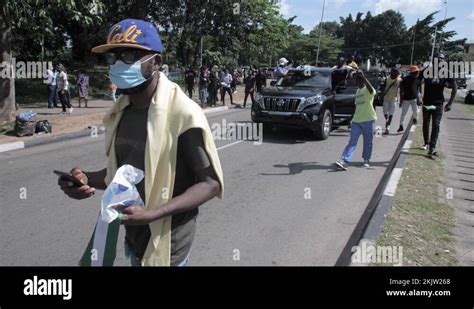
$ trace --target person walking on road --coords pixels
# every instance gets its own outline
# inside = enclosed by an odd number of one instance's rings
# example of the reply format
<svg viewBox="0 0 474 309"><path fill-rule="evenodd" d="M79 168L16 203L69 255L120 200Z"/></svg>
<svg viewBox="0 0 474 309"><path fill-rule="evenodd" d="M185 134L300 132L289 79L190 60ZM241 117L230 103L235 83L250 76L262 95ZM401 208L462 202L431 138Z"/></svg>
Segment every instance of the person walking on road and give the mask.
<svg viewBox="0 0 474 309"><path fill-rule="evenodd" d="M57 86L59 98L62 106L62 109L63 113L69 112L67 113L71 114L73 110L73 108L71 104L70 105L69 92L69 85L67 72L62 64L57 65L57 69L59 73L57 77Z"/></svg>
<svg viewBox="0 0 474 309"><path fill-rule="evenodd" d="M220 86L220 80L219 78L218 67L214 65L210 73L209 80L209 88L208 86L209 92L209 97L208 101L210 106L216 106L216 103L218 98L218 94Z"/></svg>
<svg viewBox="0 0 474 309"><path fill-rule="evenodd" d="M437 156L437 144L443 112L449 112L457 92L457 84L453 78L424 78L424 72L420 72L420 76L424 82L424 91L422 100L423 126L424 145L420 148L424 150L428 149L428 156ZM445 100L444 93L445 88L451 88L451 94L447 104L442 108ZM444 61L444 54L439 54L434 57L433 62L437 58L439 63L440 62ZM430 136L430 122L432 126Z"/></svg>
<svg viewBox="0 0 474 309"><path fill-rule="evenodd" d="M57 82L58 71L57 70L53 68L52 64L50 62L49 66L50 66L47 71L48 79L50 81L48 85L48 107L49 109L56 108L58 107L57 103L58 99Z"/></svg>
<svg viewBox="0 0 474 309"><path fill-rule="evenodd" d="M150 23L140 20L126 19L113 26L110 30L107 43L93 48L94 53L106 54L107 61L110 66L110 77L123 93L104 118L106 149L108 160L107 169L93 172L84 172L79 168L73 168L70 174L84 185L75 188L71 183L59 177L58 184L65 194L74 199L90 198L96 190L105 190L112 180L118 168L127 164L144 171L145 179L136 185L144 206L119 206L115 209L122 214L122 222L126 229L125 246L130 255L132 266L185 266L188 262L196 228L196 220L199 207L216 196L222 198L224 188L222 171L217 151L207 119L199 106L186 95L177 84L172 82L159 70L162 62L162 44L156 28ZM136 39L126 41L124 33Z"/></svg>
<svg viewBox="0 0 474 309"><path fill-rule="evenodd" d="M362 156L364 161L363 164L364 167L370 167L370 161L372 153L375 122L377 119L376 113L373 106L373 102L376 92L374 88L364 75L362 71L358 70L355 74L356 82L358 86L355 101L356 109L353 117L349 143L345 148L343 152L340 160L336 161L336 166L340 169L346 171L355 151L360 135L363 135L363 152Z"/></svg>
<svg viewBox="0 0 474 309"><path fill-rule="evenodd" d="M186 88L188 92L189 97L192 98L193 93L196 80L196 75L195 71L193 67L189 67L189 69L185 71L185 78Z"/></svg>
<svg viewBox="0 0 474 309"><path fill-rule="evenodd" d="M245 94L244 99L243 106L245 109L248 96L250 96L252 104L256 103L255 102L254 95L256 83L256 74L254 71L250 71L249 73L244 80L245 88Z"/></svg>
<svg viewBox="0 0 474 309"><path fill-rule="evenodd" d="M81 100L84 100L85 106L87 109L88 105L88 100L89 80L89 76L88 76L86 71L82 69L79 74L77 79L78 99L78 106L80 109L81 105Z"/></svg>
<svg viewBox="0 0 474 309"><path fill-rule="evenodd" d="M392 68L390 75L385 80L385 86L383 92L383 111L386 122L384 134L388 135L390 132L390 126L395 112L396 106L398 102L399 88L402 80L399 76L398 69Z"/></svg>
<svg viewBox="0 0 474 309"><path fill-rule="evenodd" d="M404 132L404 123L409 107L411 107L412 111L413 124L416 125L418 116L419 109L418 105L421 88L420 87L420 80L418 77L419 69L417 65L413 65L409 67L409 75L408 75L402 79L400 90L400 98L401 96L400 107L402 110L399 128L397 132Z"/></svg>
<svg viewBox="0 0 474 309"><path fill-rule="evenodd" d="M208 66L202 66L200 72L199 78L199 82L200 96L199 95L200 100L200 104L201 108L205 108L209 94L208 87L209 89L209 71L207 67Z"/></svg>
<svg viewBox="0 0 474 309"><path fill-rule="evenodd" d="M224 107L225 105L225 94L228 93L230 98L231 105L234 105L233 101L233 97L232 93L231 84L233 80L232 76L228 71L227 69L224 69L223 74L221 80L222 91L221 92L221 99Z"/></svg>

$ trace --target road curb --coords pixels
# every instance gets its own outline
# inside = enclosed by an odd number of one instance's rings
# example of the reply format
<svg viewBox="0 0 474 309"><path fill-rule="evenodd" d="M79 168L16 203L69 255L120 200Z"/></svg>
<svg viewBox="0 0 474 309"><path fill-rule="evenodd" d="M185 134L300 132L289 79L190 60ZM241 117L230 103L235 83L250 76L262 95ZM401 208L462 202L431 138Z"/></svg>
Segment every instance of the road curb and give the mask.
<svg viewBox="0 0 474 309"><path fill-rule="evenodd" d="M358 246L360 248L363 242L370 243L375 243L382 231L385 221L385 217L391 208L393 197L394 196L405 165L407 154L412 144L412 137L417 127L413 125L411 120L408 126L411 130L406 130L398 146L386 171L382 177L364 212L355 227L349 239L336 262L335 266L363 266L359 264L352 264L352 258L353 248Z"/></svg>
<svg viewBox="0 0 474 309"><path fill-rule="evenodd" d="M88 128L88 130L84 130L75 132L62 134L58 135L41 137L33 140L20 141L9 143L0 144L0 153L2 153L31 147L69 140L89 136L92 134L92 129L94 126ZM223 106L219 107L213 108L208 108L203 110L204 114L209 114L230 109L229 106ZM97 134L102 134L106 131L102 125L94 127L97 128Z"/></svg>

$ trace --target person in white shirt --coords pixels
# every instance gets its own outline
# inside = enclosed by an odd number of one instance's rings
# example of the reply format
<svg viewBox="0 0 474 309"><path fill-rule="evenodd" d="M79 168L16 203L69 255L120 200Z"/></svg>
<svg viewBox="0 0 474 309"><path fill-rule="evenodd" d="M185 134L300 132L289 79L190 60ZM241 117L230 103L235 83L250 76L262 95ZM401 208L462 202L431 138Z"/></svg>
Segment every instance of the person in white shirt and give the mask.
<svg viewBox="0 0 474 309"><path fill-rule="evenodd" d="M227 71L229 70L225 69L221 79L222 90L221 95L221 99L224 107L225 105L225 95L226 91L228 93L230 97L231 105L234 105L233 100L232 92L231 88L231 84L233 80L232 75Z"/></svg>
<svg viewBox="0 0 474 309"><path fill-rule="evenodd" d="M50 81L47 87L48 87L48 108L51 109L54 107L58 107L57 102L58 97L57 94L57 81L56 81L58 73L53 67L51 63L47 71L48 79Z"/></svg>
<svg viewBox="0 0 474 309"><path fill-rule="evenodd" d="M57 77L57 88L59 97L62 107L63 113L69 112L68 113L72 113L73 109L71 104L70 103L68 91L69 91L69 85L67 72L62 64L57 65L57 70L59 71L59 75ZM67 111L66 109L67 106Z"/></svg>

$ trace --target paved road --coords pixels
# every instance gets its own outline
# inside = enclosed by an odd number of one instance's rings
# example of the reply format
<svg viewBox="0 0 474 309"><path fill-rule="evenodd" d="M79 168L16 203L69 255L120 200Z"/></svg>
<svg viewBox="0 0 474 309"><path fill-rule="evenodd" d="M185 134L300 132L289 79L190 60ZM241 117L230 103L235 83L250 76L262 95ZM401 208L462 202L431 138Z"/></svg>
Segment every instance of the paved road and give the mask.
<svg viewBox="0 0 474 309"><path fill-rule="evenodd" d="M348 139L348 131L344 128L337 131L326 141L313 141L308 139L299 131L279 129L266 136L262 145L255 145L251 142L216 141L225 175L226 192L224 200L215 199L202 207L198 222L198 229L192 252L191 265L333 265L355 226L375 189L401 137L397 134L375 138L373 167L366 169L360 167L361 148L356 152L354 166L347 172L335 172L331 165L340 155ZM95 139L86 138L0 154L0 166L2 173L0 180L0 240L0 265L76 265L90 237L100 205L100 193L84 202L68 199L56 186L56 178L52 173L52 169L67 170L74 166L79 166L86 170L96 170L104 167L103 136ZM209 122L250 122L250 110L236 109L219 113L208 115ZM119 245L116 265L129 265L124 257L122 244ZM383 123L380 109L378 125ZM26 188L26 199L21 195Z"/></svg>

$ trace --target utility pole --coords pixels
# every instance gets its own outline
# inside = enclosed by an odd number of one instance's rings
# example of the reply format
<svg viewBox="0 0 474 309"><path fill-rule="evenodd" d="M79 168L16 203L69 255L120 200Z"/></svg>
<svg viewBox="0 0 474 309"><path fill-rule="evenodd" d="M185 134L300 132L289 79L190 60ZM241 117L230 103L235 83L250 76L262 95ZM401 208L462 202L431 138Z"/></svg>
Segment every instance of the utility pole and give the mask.
<svg viewBox="0 0 474 309"><path fill-rule="evenodd" d="M315 65L317 68L319 57L320 47L321 43L322 29L322 24L324 16L325 4L325 0L323 0L323 4L322 11L321 20L319 26L319 38L317 52L316 61Z"/></svg>
<svg viewBox="0 0 474 309"><path fill-rule="evenodd" d="M433 40L432 51L431 56L431 60L432 62L434 58L434 54L436 42L437 28L436 26L435 28Z"/></svg>
<svg viewBox="0 0 474 309"><path fill-rule="evenodd" d="M418 19L416 24L414 28L413 35L413 42L412 46L411 57L410 64L413 64L414 53L415 45L416 31L419 20L420 19Z"/></svg>
<svg viewBox="0 0 474 309"><path fill-rule="evenodd" d="M440 35L440 41L439 39L440 45L440 50L438 51L441 51L441 48L443 44L443 40L442 42L443 36L444 28L446 24L447 12L448 7L447 2L447 0L444 1L445 7L445 13L443 23L443 27L442 31L443 30Z"/></svg>
<svg viewBox="0 0 474 309"><path fill-rule="evenodd" d="M204 66L203 65L203 54L202 56L203 52L203 38L201 35L200 44L200 67Z"/></svg>

